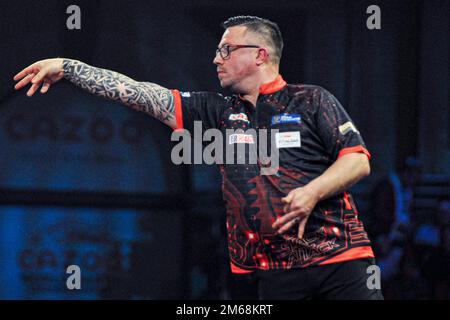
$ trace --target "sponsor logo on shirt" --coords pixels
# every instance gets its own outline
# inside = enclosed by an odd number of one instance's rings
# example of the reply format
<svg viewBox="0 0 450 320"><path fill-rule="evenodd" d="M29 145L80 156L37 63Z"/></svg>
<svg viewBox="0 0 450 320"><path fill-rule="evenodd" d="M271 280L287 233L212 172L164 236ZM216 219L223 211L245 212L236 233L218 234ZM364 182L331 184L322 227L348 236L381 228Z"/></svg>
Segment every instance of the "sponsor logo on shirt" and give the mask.
<svg viewBox="0 0 450 320"><path fill-rule="evenodd" d="M301 122L301 115L297 114L288 114L287 113L278 115L272 117L271 124L273 125L280 124L284 124L293 123L300 124Z"/></svg>
<svg viewBox="0 0 450 320"><path fill-rule="evenodd" d="M183 97L190 97L190 95L191 97L190 92L180 92L180 95Z"/></svg>
<svg viewBox="0 0 450 320"><path fill-rule="evenodd" d="M254 139L252 135L248 134L231 134L229 137L229 144L238 144L242 143L247 144L254 144Z"/></svg>
<svg viewBox="0 0 450 320"><path fill-rule="evenodd" d="M343 124L344 125L339 126L339 130L342 135L344 135L350 131L352 131L358 134L359 134L359 132L356 128L352 122L349 121Z"/></svg>
<svg viewBox="0 0 450 320"><path fill-rule="evenodd" d="M297 147L301 147L300 131L294 131L292 132L277 132L275 135L275 140L277 149L278 148L286 148Z"/></svg>
<svg viewBox="0 0 450 320"><path fill-rule="evenodd" d="M249 121L246 114L244 113L241 113L237 114L232 114L229 116L229 120L234 121L243 121L249 123Z"/></svg>

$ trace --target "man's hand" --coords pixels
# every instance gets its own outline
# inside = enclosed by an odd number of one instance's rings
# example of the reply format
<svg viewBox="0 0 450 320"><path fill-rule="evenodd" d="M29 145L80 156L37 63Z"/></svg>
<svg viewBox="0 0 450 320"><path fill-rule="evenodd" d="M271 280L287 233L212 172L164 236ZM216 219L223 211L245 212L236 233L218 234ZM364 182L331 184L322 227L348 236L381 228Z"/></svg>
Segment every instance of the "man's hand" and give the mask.
<svg viewBox="0 0 450 320"><path fill-rule="evenodd" d="M282 201L285 205L284 210L286 214L275 222L272 227L277 229L280 234L285 232L299 222L298 237L302 239L308 218L318 202L349 189L353 185L358 181L370 173L370 166L368 158L365 153L348 153L340 157L321 175L313 180L303 187L292 190Z"/></svg>
<svg viewBox="0 0 450 320"><path fill-rule="evenodd" d="M41 93L45 93L49 90L50 86L60 80L64 76L63 63L63 58L56 58L50 59L43 60L36 62L24 69L13 77L14 81L20 81L14 86L17 91L31 82L32 84L30 88L27 93L27 96L31 97L38 89L42 83Z"/></svg>
<svg viewBox="0 0 450 320"><path fill-rule="evenodd" d="M298 236L301 240L304 234L306 223L319 198L316 194L312 192L306 187L300 187L293 190L285 197L281 199L285 205L284 207L285 215L278 219L272 226L273 228L278 229L277 233L282 234L288 230L296 224L299 224L298 229Z"/></svg>

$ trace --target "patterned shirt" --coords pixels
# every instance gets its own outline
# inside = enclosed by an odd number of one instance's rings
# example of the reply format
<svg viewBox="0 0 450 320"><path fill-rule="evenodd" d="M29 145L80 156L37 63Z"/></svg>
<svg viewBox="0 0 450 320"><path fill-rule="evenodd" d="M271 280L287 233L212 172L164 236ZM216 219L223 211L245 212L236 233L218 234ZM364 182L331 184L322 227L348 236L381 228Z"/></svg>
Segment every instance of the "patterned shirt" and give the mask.
<svg viewBox="0 0 450 320"><path fill-rule="evenodd" d="M217 128L223 133L226 147L245 144L245 163L219 163L223 179L222 188L227 215L227 235L232 271L236 273L246 273L256 269L279 269L302 268L315 265L321 265L374 256L366 233L351 195L346 191L317 203L307 222L303 239L296 237L298 227L294 227L283 235L278 235L271 225L276 219L284 214L282 200L292 189L304 186L319 176L342 155L355 152L363 153L370 157L360 134L345 110L334 96L320 86L300 84L289 85L279 76L273 81L261 86L256 106L238 95L225 97L218 93L204 92L181 92L174 90L177 129L194 130L194 121L201 121L202 130ZM262 138L261 129L266 129L268 146L274 144L279 156L279 166L270 174L261 174L263 168L268 166L259 159L260 146L256 141ZM257 161L253 163L249 160L256 150ZM252 129L257 133L252 135L246 133ZM228 129L241 130L231 134Z"/></svg>

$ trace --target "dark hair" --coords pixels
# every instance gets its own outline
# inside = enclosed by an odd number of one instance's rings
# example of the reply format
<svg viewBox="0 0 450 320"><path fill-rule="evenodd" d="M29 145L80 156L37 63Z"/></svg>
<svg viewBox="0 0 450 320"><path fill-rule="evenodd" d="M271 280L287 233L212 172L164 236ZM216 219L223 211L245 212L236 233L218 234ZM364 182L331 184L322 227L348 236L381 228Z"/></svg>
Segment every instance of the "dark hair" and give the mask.
<svg viewBox="0 0 450 320"><path fill-rule="evenodd" d="M220 25L225 29L235 26L245 26L249 30L259 35L264 38L268 45L272 47L273 53L271 57L272 62L278 64L280 63L283 47L283 41L282 37L281 32L277 24L269 20L254 16L236 16L230 18Z"/></svg>

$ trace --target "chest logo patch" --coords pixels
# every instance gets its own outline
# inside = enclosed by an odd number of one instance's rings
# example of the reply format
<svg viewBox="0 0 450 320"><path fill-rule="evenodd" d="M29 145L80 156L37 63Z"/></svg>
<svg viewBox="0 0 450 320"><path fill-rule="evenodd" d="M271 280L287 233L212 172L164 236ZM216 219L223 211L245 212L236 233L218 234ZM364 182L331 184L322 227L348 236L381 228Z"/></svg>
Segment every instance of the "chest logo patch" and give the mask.
<svg viewBox="0 0 450 320"><path fill-rule="evenodd" d="M229 144L242 144L240 143L249 144L254 144L254 139L252 135L250 134L231 134L229 137Z"/></svg>
<svg viewBox="0 0 450 320"><path fill-rule="evenodd" d="M232 114L229 116L229 120L234 121L243 121L249 123L249 121L247 115L244 113L241 113L237 114Z"/></svg>
<svg viewBox="0 0 450 320"><path fill-rule="evenodd" d="M277 149L278 148L286 148L297 147L301 147L301 143L300 132L298 131L294 131L290 132L277 132L275 135L275 140Z"/></svg>
<svg viewBox="0 0 450 320"><path fill-rule="evenodd" d="M301 115L297 114L291 114L283 113L285 114L280 114L272 117L271 121L271 125L282 124L291 124L289 123L300 124L301 122Z"/></svg>

